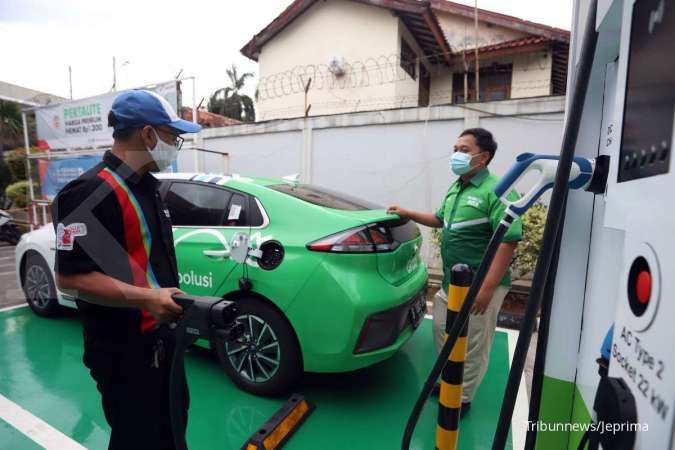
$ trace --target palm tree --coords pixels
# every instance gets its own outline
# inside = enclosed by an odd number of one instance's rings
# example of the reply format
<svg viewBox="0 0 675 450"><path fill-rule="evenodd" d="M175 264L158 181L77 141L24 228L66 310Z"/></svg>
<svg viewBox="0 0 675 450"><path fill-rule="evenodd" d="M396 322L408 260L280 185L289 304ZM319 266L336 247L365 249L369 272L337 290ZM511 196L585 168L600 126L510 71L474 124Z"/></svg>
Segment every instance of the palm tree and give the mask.
<svg viewBox="0 0 675 450"><path fill-rule="evenodd" d="M14 141L20 136L23 129L21 117L21 113L18 106L14 103L6 101L0 100L0 156L4 148L5 139Z"/></svg>
<svg viewBox="0 0 675 450"><path fill-rule="evenodd" d="M241 93L247 79L252 78L255 74L248 72L239 75L236 65L232 64L231 68L226 70L227 75L229 79L229 86L216 90L211 96L208 103L208 110L212 112L244 122L251 122L255 121L255 113L253 101L249 96Z"/></svg>

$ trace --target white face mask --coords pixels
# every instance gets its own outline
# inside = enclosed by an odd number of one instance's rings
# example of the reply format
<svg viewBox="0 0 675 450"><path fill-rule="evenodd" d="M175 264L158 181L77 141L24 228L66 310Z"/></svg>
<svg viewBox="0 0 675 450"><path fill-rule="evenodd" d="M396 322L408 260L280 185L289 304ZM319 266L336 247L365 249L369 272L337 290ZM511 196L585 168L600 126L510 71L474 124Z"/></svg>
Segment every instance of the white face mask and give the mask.
<svg viewBox="0 0 675 450"><path fill-rule="evenodd" d="M169 167L172 162L176 159L178 150L177 146L166 143L160 137L154 128L153 131L157 139L157 143L153 149L146 147L158 167L159 171L162 171Z"/></svg>

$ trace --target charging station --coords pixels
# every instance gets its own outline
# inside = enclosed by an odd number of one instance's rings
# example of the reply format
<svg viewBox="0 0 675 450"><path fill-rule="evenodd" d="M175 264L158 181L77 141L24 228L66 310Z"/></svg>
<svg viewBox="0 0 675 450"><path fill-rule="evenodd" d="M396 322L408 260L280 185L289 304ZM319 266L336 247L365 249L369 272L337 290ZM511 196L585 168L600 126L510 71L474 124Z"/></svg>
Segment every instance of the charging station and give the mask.
<svg viewBox="0 0 675 450"><path fill-rule="evenodd" d="M605 194L592 197L579 192L569 192L548 329L544 334L545 355L540 368L541 401L537 416L530 415L530 421L540 423L528 433L528 443L540 449L577 447L584 431L577 429L552 429L555 423L586 423L605 420L594 411L594 405L611 399L595 397L599 381L596 359L608 329L614 324L607 376L623 380L627 396L633 397L636 408L636 423L624 425L630 431L623 442L602 448L673 449L675 394L675 328L672 323L675 312L675 243L672 237L675 219L670 207L675 190L675 177L670 169L675 115L675 60L672 53L675 42L675 3L667 0L599 0L596 15L597 44L577 142L576 155L592 159L604 154L611 158ZM593 1L576 0L570 59L570 75L573 79L579 59L580 31ZM538 381L535 367L535 390Z"/></svg>

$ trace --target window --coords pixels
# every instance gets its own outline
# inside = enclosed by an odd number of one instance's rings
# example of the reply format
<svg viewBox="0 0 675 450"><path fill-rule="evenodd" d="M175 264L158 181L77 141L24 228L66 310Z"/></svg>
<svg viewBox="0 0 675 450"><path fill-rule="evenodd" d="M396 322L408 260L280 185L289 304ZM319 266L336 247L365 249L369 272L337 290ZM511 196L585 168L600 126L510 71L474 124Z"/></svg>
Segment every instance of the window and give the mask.
<svg viewBox="0 0 675 450"><path fill-rule="evenodd" d="M249 226L247 218L248 216L248 197L241 194L235 193L233 195L223 220L223 225L225 226L238 227Z"/></svg>
<svg viewBox="0 0 675 450"><path fill-rule="evenodd" d="M170 212L172 224L179 226L216 226L221 225L223 216L232 194L226 190L194 183L184 183L176 182L171 184L166 196L165 202Z"/></svg>
<svg viewBox="0 0 675 450"><path fill-rule="evenodd" d="M479 81L480 89L480 101L491 101L504 100L510 98L510 91L512 76L512 64L492 64L491 66L480 69L480 77ZM467 72L468 98L464 99L464 72L453 74L453 99L454 103L463 103L476 101L475 83L475 72Z"/></svg>
<svg viewBox="0 0 675 450"><path fill-rule="evenodd" d="M410 75L412 79L416 79L416 54L407 42L403 38L401 41L401 49L400 64L404 71Z"/></svg>
<svg viewBox="0 0 675 450"><path fill-rule="evenodd" d="M270 188L312 204L329 208L351 211L385 209L381 206L343 194L310 185L296 185L282 184L270 186Z"/></svg>
<svg viewBox="0 0 675 450"><path fill-rule="evenodd" d="M264 225L264 218L262 212L259 208L255 198L242 193L235 192L232 196L231 200L223 219L223 226L234 227L258 227Z"/></svg>

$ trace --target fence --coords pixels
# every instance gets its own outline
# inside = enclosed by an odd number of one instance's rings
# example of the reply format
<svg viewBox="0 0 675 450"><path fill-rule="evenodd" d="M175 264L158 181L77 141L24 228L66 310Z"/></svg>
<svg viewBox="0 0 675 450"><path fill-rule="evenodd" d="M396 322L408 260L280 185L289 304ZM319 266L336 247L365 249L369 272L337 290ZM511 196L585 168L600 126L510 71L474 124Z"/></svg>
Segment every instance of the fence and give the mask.
<svg viewBox="0 0 675 450"><path fill-rule="evenodd" d="M312 183L384 205L398 204L407 208L426 211L436 211L449 186L455 180L449 170L449 160L456 137L466 128L481 126L491 131L500 147L489 169L500 175L510 166L516 155L523 152L558 153L561 145L565 97L538 97L533 98L467 105L449 105L398 109L264 122L204 130L196 146L227 154L226 164L231 172L253 176L279 177L299 173L303 182ZM195 154L190 150L179 153L178 170L216 172L224 170L223 155L208 153ZM425 262L432 268L439 268L437 250L429 244L430 230L422 228L426 240L422 250ZM521 191L529 187L527 178L519 187Z"/></svg>

